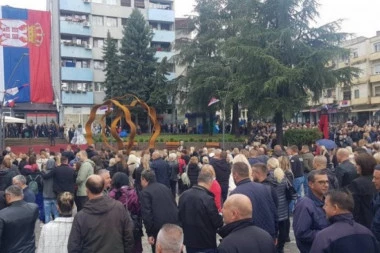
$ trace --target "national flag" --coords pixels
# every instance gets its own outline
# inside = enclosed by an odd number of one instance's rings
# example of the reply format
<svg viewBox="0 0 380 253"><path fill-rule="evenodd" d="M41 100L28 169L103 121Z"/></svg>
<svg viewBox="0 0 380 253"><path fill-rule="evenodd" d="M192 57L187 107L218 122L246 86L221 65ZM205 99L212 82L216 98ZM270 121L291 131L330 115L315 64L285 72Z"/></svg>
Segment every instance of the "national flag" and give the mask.
<svg viewBox="0 0 380 253"><path fill-rule="evenodd" d="M17 94L18 98L17 102L48 103L53 103L53 92L51 80L50 57L51 17L50 12L44 11L39 11L16 8L8 6L2 6L0 9L0 32L1 36L0 43L0 92L0 101L11 100ZM13 87L15 82L22 84L29 84L21 87Z"/></svg>
<svg viewBox="0 0 380 253"><path fill-rule="evenodd" d="M24 85L16 87L11 88L6 90L5 93L13 96L17 94L22 88L29 86L29 84L24 84Z"/></svg>
<svg viewBox="0 0 380 253"><path fill-rule="evenodd" d="M19 98L18 97L13 99L12 99L5 101L4 100L3 106L9 107L13 108L11 107L14 107L15 103L15 100Z"/></svg>
<svg viewBox="0 0 380 253"><path fill-rule="evenodd" d="M210 106L220 101L220 100L214 97L212 97L208 104L208 106Z"/></svg>

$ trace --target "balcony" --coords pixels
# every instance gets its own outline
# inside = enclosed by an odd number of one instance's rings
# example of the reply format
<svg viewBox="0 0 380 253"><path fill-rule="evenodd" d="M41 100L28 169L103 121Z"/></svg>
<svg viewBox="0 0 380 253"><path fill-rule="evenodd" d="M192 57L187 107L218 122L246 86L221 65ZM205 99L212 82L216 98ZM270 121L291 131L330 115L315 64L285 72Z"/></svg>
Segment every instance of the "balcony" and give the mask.
<svg viewBox="0 0 380 253"><path fill-rule="evenodd" d="M175 21L175 15L173 10L157 9L149 9L148 12L148 20L151 21L156 21L169 22L174 23Z"/></svg>
<svg viewBox="0 0 380 253"><path fill-rule="evenodd" d="M92 50L89 48L85 48L84 46L78 45L76 46L68 44L61 44L61 57L78 58L92 59Z"/></svg>
<svg viewBox="0 0 380 253"><path fill-rule="evenodd" d="M353 84L355 85L368 83L368 77L366 76L362 76L358 78L354 78L352 81Z"/></svg>
<svg viewBox="0 0 380 253"><path fill-rule="evenodd" d="M351 105L358 105L369 104L369 100L368 97L364 97L364 98L351 99Z"/></svg>
<svg viewBox="0 0 380 253"><path fill-rule="evenodd" d="M376 74L378 75L371 75L370 77L370 81L371 83L380 82L380 74Z"/></svg>
<svg viewBox="0 0 380 253"><path fill-rule="evenodd" d="M169 52L163 51L157 51L155 55L156 58L158 58L158 62L161 62L164 57L167 57L167 61L168 60L176 54L174 52L170 52L169 50Z"/></svg>
<svg viewBox="0 0 380 253"><path fill-rule="evenodd" d="M66 91L62 91L62 102L64 105L79 104L87 104L91 105L94 104L94 93L92 92L79 92Z"/></svg>
<svg viewBox="0 0 380 253"><path fill-rule="evenodd" d="M93 80L93 73L92 69L88 68L84 68L66 67L62 67L61 70L61 80L64 80L69 81L67 80L74 81L85 81L92 82Z"/></svg>
<svg viewBox="0 0 380 253"><path fill-rule="evenodd" d="M380 59L380 52L374 52L376 53L372 53L369 57L370 62L371 61L375 61Z"/></svg>
<svg viewBox="0 0 380 253"><path fill-rule="evenodd" d="M84 36L91 36L91 30L90 26L88 22L76 22L63 20L61 21L60 22L60 29L61 29L60 33L63 34L79 35Z"/></svg>
<svg viewBox="0 0 380 253"><path fill-rule="evenodd" d="M77 13L90 13L91 11L91 5L88 1L87 3L83 0L69 0L71 1L65 0L60 0L60 10L71 11Z"/></svg>
<svg viewBox="0 0 380 253"><path fill-rule="evenodd" d="M362 57L351 58L350 63L353 64L357 64L365 62L367 60L367 56L360 56Z"/></svg>
<svg viewBox="0 0 380 253"><path fill-rule="evenodd" d="M154 33L152 41L155 42L165 42L170 43L174 42L175 38L175 33L174 31L158 30L153 30Z"/></svg>

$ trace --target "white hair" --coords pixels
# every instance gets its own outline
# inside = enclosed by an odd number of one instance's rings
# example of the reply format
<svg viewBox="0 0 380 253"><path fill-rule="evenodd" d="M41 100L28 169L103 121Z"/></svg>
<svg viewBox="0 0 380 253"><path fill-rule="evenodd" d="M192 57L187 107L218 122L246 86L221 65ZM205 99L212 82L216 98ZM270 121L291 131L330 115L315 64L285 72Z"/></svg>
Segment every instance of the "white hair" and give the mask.
<svg viewBox="0 0 380 253"><path fill-rule="evenodd" d="M156 247L161 247L163 253L181 253L183 245L183 232L182 228L176 225L172 224L165 224L160 230L157 236L157 242Z"/></svg>

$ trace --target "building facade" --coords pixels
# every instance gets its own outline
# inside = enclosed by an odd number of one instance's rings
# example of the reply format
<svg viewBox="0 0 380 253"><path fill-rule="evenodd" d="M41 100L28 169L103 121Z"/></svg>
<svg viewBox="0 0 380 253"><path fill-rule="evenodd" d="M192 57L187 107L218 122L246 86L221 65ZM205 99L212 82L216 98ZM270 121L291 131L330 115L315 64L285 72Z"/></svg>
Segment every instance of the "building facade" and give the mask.
<svg viewBox="0 0 380 253"><path fill-rule="evenodd" d="M93 105L102 103L105 96L103 84L105 80L103 53L103 46L109 30L112 37L117 40L120 48L123 35L123 28L134 8L138 9L143 15L153 30L154 34L151 46L157 49L156 56L160 62L164 56L169 58L173 55L172 48L175 39L173 0L48 0L48 7L52 13L52 23L53 29L52 42L53 46L52 55L53 76L53 81L59 83L60 120L67 125L86 124ZM167 78L172 80L175 76L174 68Z"/></svg>
<svg viewBox="0 0 380 253"><path fill-rule="evenodd" d="M324 90L321 99L316 103L309 102L309 107L301 111L298 115L298 119L306 122L317 123L319 119L321 105L327 105L329 110L330 122L345 122L350 120L359 124L378 122L380 119L380 32L377 32L376 36L370 38L360 37L345 42L341 46L351 51L350 56L338 59L333 62L336 68L343 68L349 66L357 68L360 70L358 78L353 79L351 85L338 84L336 88Z"/></svg>

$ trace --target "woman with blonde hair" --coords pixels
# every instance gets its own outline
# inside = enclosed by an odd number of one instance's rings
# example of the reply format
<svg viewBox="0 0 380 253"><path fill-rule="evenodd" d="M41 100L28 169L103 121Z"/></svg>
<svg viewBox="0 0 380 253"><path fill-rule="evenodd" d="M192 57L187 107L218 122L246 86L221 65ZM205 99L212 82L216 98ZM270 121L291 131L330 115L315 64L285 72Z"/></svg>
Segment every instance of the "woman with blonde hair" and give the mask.
<svg viewBox="0 0 380 253"><path fill-rule="evenodd" d="M214 201L217 208L220 213L222 211L221 198L222 191L221 190L220 184L217 182L216 177L215 171L212 165L206 164L205 166L204 164L201 170L201 171L205 171L211 174L212 174L214 179L212 184L210 190L214 195Z"/></svg>
<svg viewBox="0 0 380 253"><path fill-rule="evenodd" d="M132 176L134 180L134 186L137 192L138 193L142 191L141 178L141 173L145 170L149 170L150 168L149 164L150 160L150 155L151 154L147 153L146 154L145 153L141 159L141 162L138 168L134 170Z"/></svg>

